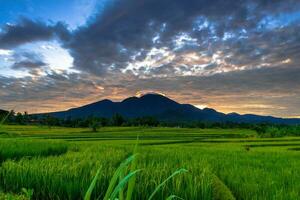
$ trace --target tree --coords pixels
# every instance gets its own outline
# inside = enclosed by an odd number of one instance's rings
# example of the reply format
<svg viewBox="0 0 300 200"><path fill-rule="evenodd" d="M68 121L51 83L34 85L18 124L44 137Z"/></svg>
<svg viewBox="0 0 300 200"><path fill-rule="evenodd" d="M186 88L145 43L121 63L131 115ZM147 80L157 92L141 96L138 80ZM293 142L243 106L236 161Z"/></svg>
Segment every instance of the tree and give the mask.
<svg viewBox="0 0 300 200"><path fill-rule="evenodd" d="M101 117L100 119L99 117L99 120L100 126L108 126L109 124L109 119Z"/></svg>
<svg viewBox="0 0 300 200"><path fill-rule="evenodd" d="M92 130L92 132L97 132L98 128L100 128L100 123L96 120L98 119L93 118L95 119L91 120L90 125L89 125Z"/></svg>
<svg viewBox="0 0 300 200"><path fill-rule="evenodd" d="M18 112L15 118L16 123L19 124L24 124L24 118L22 114L23 113Z"/></svg>
<svg viewBox="0 0 300 200"><path fill-rule="evenodd" d="M59 125L59 119L56 118L50 115L46 115L44 119L45 124L50 128L53 126L55 126Z"/></svg>
<svg viewBox="0 0 300 200"><path fill-rule="evenodd" d="M25 124L28 124L29 122L29 116L27 111L25 111L23 115L23 119Z"/></svg>
<svg viewBox="0 0 300 200"><path fill-rule="evenodd" d="M7 119L5 120L9 122L14 122L15 120L15 111L13 110L11 110L9 115Z"/></svg>
<svg viewBox="0 0 300 200"><path fill-rule="evenodd" d="M154 127L159 125L159 121L154 117L149 116L145 116L145 117L136 118L133 123L133 124L141 126L147 126Z"/></svg>
<svg viewBox="0 0 300 200"><path fill-rule="evenodd" d="M115 114L112 118L112 125L115 126L119 126L124 125L122 124L126 121L125 120L122 115L118 114Z"/></svg>

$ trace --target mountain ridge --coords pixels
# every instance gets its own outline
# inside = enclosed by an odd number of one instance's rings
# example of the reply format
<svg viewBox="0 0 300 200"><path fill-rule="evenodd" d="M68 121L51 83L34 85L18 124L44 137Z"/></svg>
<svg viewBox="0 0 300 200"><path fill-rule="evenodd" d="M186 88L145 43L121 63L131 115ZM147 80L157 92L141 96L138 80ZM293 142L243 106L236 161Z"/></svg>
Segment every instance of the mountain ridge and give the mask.
<svg viewBox="0 0 300 200"><path fill-rule="evenodd" d="M164 121L198 121L221 122L248 123L255 123L300 124L300 119L294 118L282 118L270 116L263 116L252 114L244 114L232 113L226 114L217 111L211 108L200 109L190 104L181 104L165 96L159 94L152 93L146 94L140 97L129 97L121 101L116 102L106 99L82 106L81 107L73 108L63 111L47 113L35 114L36 116L47 115L59 118L84 118L90 116L111 118L116 113L128 118L134 118L148 116L152 116Z"/></svg>

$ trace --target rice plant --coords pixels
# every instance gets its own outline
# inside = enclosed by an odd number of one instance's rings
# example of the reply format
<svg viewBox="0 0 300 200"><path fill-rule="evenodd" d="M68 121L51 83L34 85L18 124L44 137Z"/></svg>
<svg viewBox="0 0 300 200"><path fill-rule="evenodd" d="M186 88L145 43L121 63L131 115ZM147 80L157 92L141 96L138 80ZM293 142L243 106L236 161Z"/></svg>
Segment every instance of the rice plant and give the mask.
<svg viewBox="0 0 300 200"><path fill-rule="evenodd" d="M31 158L35 156L40 157L50 156L61 155L67 152L68 148L66 144L60 142L54 141L32 140L7 139L3 139L1 140L0 141L0 163L8 159L17 160L18 160L24 157Z"/></svg>
<svg viewBox="0 0 300 200"><path fill-rule="evenodd" d="M122 162L114 174L110 182L107 190L105 195L103 199L106 200L116 199L117 195L120 200L124 199L124 193L123 193L126 188L127 184L130 180L134 180L133 177L135 177L141 170L142 169L133 170L132 167L130 172L124 177L124 173L132 162L136 159L137 154L133 154L133 155L129 157L124 161ZM189 172L185 169L179 169L157 186L148 199L149 200L153 199L155 195L166 183L168 181L177 175L182 173ZM87 191L85 195L84 200L90 200L91 198L92 192L96 184L100 171L100 169L99 169L96 174ZM131 195L134 188L134 186L135 182L130 182L133 184L128 186L126 198L131 199ZM165 199L167 199L167 200L175 198L180 198L175 195L171 195ZM117 183L118 179L119 178L120 178L119 183Z"/></svg>
<svg viewBox="0 0 300 200"><path fill-rule="evenodd" d="M155 128L149 129L145 128L140 134L138 151L132 152L132 146L135 142L138 129L129 127L115 128L104 128L100 132L92 134L82 129L72 129L54 128L50 130L42 127L12 126L4 125L3 130L11 134L16 134L16 138L1 138L0 147L5 158L1 164L0 171L0 190L7 194L20 194L23 187L34 190L32 199L105 199L117 198L121 200L154 199L197 199L201 200L217 199L228 195L236 199L250 200L255 199L299 199L300 193L300 166L299 151L288 150L292 148L298 148L299 139L295 137L278 138L274 139L250 138L216 138L215 135L221 135L224 130L200 130ZM178 173L174 178L168 178L180 168L187 169L189 173ZM63 153L51 154L62 147L68 148ZM166 143L170 141L194 141L191 143ZM253 145L250 151L245 150L245 145ZM69 141L71 136L73 140L78 137L76 141ZM226 135L230 135L231 133L226 130ZM142 145L146 143L152 143L152 145ZM241 130L238 134L244 134Z"/></svg>

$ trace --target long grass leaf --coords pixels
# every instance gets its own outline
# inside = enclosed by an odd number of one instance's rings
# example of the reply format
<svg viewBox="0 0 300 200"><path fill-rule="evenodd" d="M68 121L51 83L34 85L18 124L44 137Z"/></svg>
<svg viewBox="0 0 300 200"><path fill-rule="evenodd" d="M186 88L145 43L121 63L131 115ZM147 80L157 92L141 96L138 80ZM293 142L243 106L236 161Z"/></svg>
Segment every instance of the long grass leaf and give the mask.
<svg viewBox="0 0 300 200"><path fill-rule="evenodd" d="M160 184L158 185L154 191L150 196L148 199L149 200L151 200L155 195L166 183L168 181L174 177L175 176L179 174L188 172L188 170L184 169L180 169L176 171L170 176L166 179Z"/></svg>
<svg viewBox="0 0 300 200"><path fill-rule="evenodd" d="M84 200L90 200L92 192L95 186L98 179L100 173L100 169L99 168L94 178L93 179L93 180L90 185L84 197Z"/></svg>
<svg viewBox="0 0 300 200"><path fill-rule="evenodd" d="M183 200L184 200L184 199L175 195L170 195L166 200L178 199Z"/></svg>
<svg viewBox="0 0 300 200"><path fill-rule="evenodd" d="M126 200L130 200L132 199L132 195L135 187L136 176L135 176L133 177L132 177L128 183L127 193L126 196ZM130 172L133 172L136 168L137 163L137 159L135 159L131 164ZM138 144L139 140L138 135L137 138L133 153L137 155L138 148Z"/></svg>
<svg viewBox="0 0 300 200"><path fill-rule="evenodd" d="M123 161L115 172L109 184L108 188L104 197L104 200L109 200L109 196L111 196L111 194L113 191L114 187L116 184L121 173L129 164L131 162L135 159L136 155L135 154L129 157L124 161Z"/></svg>
<svg viewBox="0 0 300 200"><path fill-rule="evenodd" d="M121 200L124 200L124 188L121 188L119 191L119 198L117 199ZM126 169L122 169L124 170L120 172L119 181L120 183L124 178L124 174L126 173Z"/></svg>
<svg viewBox="0 0 300 200"><path fill-rule="evenodd" d="M115 199L119 191L125 186L127 182L139 172L142 170L139 169L137 170L133 171L135 172L130 172L128 175L123 178L115 188L111 195L110 199Z"/></svg>

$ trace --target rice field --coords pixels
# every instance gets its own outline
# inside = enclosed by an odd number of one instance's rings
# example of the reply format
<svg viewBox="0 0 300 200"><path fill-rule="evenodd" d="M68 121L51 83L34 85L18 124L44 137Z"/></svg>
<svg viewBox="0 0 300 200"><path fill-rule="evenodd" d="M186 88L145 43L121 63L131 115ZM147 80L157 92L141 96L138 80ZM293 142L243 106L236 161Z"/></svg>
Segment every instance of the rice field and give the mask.
<svg viewBox="0 0 300 200"><path fill-rule="evenodd" d="M133 164L137 172L130 178L136 182L133 188L129 189L130 183L119 189L117 199L126 199L126 193L132 189L132 199L149 199L152 193L157 190L152 199L172 199L176 196L185 199L270 199L295 200L300 199L300 138L294 137L272 138L258 138L253 130L229 129L198 129L164 128L120 127L106 127L93 134L89 129L71 128L54 128L31 126L2 126L0 132L0 158L1 162L0 173L0 199L83 199L98 171L99 173L91 194L91 199L105 199L105 195L115 173L122 162L135 152L137 156L133 163L124 168L126 173L119 176L120 180L130 174ZM178 174L167 181L159 187L161 183L179 169L184 169L188 172ZM32 196L28 195L24 190L33 191ZM134 151L137 140L139 145Z"/></svg>

